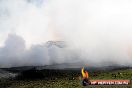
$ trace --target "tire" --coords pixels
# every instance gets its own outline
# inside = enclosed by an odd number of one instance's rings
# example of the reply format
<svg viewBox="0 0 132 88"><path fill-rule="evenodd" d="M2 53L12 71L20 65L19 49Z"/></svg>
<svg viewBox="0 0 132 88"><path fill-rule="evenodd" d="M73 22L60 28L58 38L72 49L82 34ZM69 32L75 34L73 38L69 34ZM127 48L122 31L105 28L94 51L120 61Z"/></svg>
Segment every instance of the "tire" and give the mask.
<svg viewBox="0 0 132 88"><path fill-rule="evenodd" d="M87 78L83 78L82 80L82 84L83 86L87 86L91 84L90 80Z"/></svg>

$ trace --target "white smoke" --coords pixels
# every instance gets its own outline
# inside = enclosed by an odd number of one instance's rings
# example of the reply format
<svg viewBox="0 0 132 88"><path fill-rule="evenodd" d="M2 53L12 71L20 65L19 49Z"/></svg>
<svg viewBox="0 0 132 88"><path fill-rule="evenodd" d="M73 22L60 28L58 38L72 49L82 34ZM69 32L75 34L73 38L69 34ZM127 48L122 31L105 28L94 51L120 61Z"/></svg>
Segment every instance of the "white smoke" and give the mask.
<svg viewBox="0 0 132 88"><path fill-rule="evenodd" d="M105 64L110 65L114 64L123 65L131 65L132 57L132 29L131 25L132 21L132 1L128 0L110 0L112 1L106 0L18 0L0 0L0 46L1 44L0 53L0 65L3 67L30 65L48 65L56 63L68 63L75 62L79 63L85 62L85 64L94 65L101 65ZM50 40L61 40L66 42L68 47L63 49L53 46L55 47L48 48L44 46L44 43Z"/></svg>

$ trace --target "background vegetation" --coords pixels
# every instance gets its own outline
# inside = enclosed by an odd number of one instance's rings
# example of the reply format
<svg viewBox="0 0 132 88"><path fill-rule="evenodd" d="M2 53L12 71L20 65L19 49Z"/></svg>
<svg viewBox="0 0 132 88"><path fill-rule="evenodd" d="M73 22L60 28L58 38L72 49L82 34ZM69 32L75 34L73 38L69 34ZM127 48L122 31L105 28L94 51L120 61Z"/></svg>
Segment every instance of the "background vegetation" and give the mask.
<svg viewBox="0 0 132 88"><path fill-rule="evenodd" d="M111 85L113 86L89 86L83 87L80 82L81 76L80 70L51 70L47 69L43 70L35 70L35 68L21 72L20 73L15 79L0 79L0 88L132 88L132 85L117 86ZM130 79L131 81L132 77L132 69L117 69L119 70L114 70L104 71L106 70L101 71L97 71L89 70L89 73L90 79Z"/></svg>

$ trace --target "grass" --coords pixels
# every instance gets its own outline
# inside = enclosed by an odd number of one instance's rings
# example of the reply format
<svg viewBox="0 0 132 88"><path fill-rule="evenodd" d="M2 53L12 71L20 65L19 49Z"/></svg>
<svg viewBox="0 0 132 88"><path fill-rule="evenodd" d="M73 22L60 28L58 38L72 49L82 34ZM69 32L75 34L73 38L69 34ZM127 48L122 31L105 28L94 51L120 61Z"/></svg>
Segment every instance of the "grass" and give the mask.
<svg viewBox="0 0 132 88"><path fill-rule="evenodd" d="M44 70L39 72L40 73L45 74L43 75L48 77L48 78L36 79L25 79L17 80L19 79L11 80L1 80L0 83L0 88L132 88L132 85L122 86L113 86L115 85L109 86L89 86L83 87L80 83L79 76L82 74L78 71L66 70L62 71L64 70L57 70L55 71L50 70L50 71L49 70L47 71ZM106 71L97 71L96 74L92 71L89 72L90 78L91 79L128 79L132 80L132 69L125 69L127 70L122 70ZM50 72L51 71L52 75L49 76L48 76L49 74L48 71L49 71ZM61 74L60 76L59 78L59 74ZM46 72L48 73L47 75Z"/></svg>

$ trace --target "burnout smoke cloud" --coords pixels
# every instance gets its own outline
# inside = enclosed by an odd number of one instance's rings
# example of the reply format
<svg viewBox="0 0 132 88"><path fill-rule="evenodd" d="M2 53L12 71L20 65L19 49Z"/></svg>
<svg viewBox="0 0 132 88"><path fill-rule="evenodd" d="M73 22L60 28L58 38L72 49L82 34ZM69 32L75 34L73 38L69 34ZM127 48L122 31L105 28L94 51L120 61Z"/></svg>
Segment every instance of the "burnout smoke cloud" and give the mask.
<svg viewBox="0 0 132 88"><path fill-rule="evenodd" d="M1 67L23 66L28 65L51 65L57 63L80 63L84 64L100 66L105 65L110 65L114 64L121 65L125 65L127 66L132 64L132 35L132 25L131 27L132 19L132 1L128 0L129 1L123 0L65 0L11 0L13 1L7 0L0 0L0 46L1 44L0 53L0 63ZM68 45L64 48L61 48L54 45L51 47L46 47L45 43L48 41L64 41Z"/></svg>

